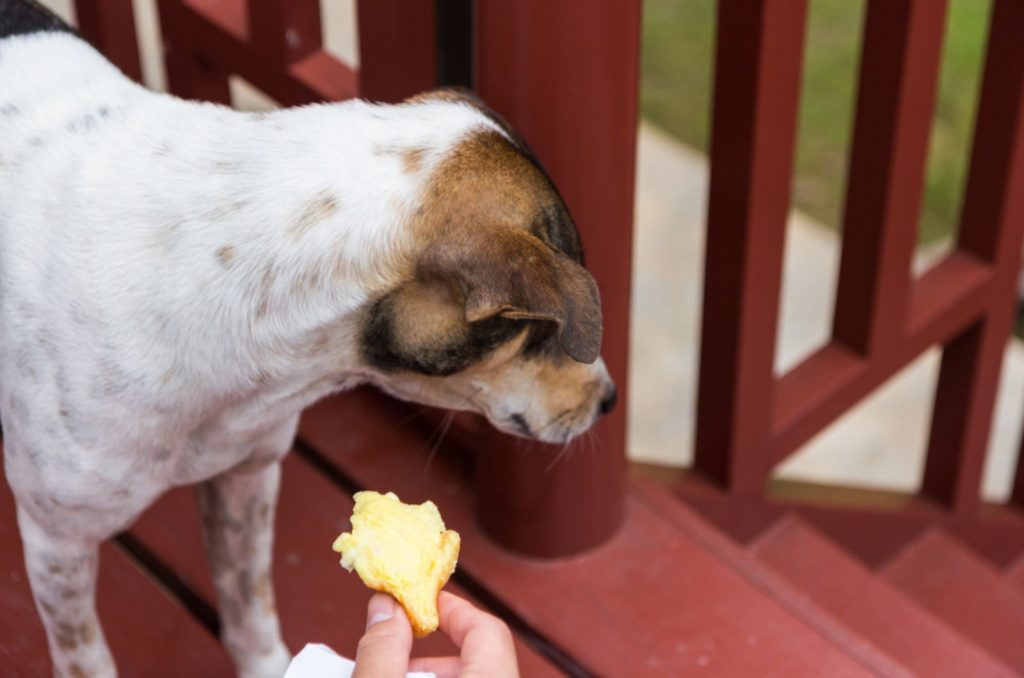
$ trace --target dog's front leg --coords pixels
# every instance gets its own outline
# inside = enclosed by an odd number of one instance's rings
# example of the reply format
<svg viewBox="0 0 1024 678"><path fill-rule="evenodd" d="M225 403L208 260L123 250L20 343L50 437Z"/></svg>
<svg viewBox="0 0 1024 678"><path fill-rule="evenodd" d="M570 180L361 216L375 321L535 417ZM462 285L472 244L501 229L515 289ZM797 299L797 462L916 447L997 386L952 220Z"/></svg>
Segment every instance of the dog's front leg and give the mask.
<svg viewBox="0 0 1024 678"><path fill-rule="evenodd" d="M274 513L280 478L279 459L268 462L244 465L214 478L198 486L196 491L203 522L204 537L211 566L221 614L221 638L234 660L240 676L244 678L281 677L290 661L290 654L283 642L274 602L271 567Z"/></svg>
<svg viewBox="0 0 1024 678"><path fill-rule="evenodd" d="M19 507L18 521L23 543L26 567L36 605L46 631L55 676L69 676L73 678L116 676L116 669L101 629L95 607L95 589L98 564L98 541L55 534L41 526L26 512Z"/></svg>

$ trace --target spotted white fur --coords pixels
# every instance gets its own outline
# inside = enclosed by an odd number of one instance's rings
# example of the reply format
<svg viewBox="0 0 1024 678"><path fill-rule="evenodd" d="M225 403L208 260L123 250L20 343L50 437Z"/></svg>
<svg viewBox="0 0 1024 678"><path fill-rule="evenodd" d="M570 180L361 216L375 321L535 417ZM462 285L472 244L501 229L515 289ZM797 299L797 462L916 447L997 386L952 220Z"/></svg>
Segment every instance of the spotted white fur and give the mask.
<svg viewBox="0 0 1024 678"><path fill-rule="evenodd" d="M244 676L280 675L289 655L280 638L270 587L270 526L281 458L291 443L299 410L328 393L369 380L407 398L493 413L502 407L500 388L469 405L461 392L437 391L415 381L388 381L360 363L356 319L370 300L397 283L415 246L405 226L433 167L468 133L499 127L474 107L441 100L385 107L358 101L249 114L151 92L131 82L84 42L66 33L38 33L0 40L0 390L6 474L15 494L33 591L49 637L56 673L64 675L111 675L116 672L96 617L93 599L97 542L129 526L139 513L170 487L201 482L199 494L228 647ZM417 166L410 170L401 152L422 148ZM608 381L599 360L587 374Z"/></svg>

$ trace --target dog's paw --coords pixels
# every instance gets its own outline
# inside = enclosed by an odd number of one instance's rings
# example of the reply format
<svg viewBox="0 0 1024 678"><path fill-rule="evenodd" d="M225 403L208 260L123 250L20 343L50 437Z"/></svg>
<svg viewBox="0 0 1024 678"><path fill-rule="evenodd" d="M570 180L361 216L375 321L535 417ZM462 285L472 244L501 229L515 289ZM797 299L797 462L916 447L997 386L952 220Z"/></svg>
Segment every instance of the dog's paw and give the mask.
<svg viewBox="0 0 1024 678"><path fill-rule="evenodd" d="M238 678L281 678L285 673L293 656L284 644L280 643L269 653L255 657L248 657L238 665Z"/></svg>

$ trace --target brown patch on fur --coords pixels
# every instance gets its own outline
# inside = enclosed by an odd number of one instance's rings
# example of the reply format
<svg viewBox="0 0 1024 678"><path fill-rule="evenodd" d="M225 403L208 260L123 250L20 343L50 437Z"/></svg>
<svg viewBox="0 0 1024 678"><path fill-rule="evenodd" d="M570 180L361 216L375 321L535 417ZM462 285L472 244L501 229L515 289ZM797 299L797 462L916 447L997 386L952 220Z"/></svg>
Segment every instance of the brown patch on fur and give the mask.
<svg viewBox="0 0 1024 678"><path fill-rule="evenodd" d="M431 239L454 229L478 228L486 224L501 225L511 228L527 228L533 223L543 204L555 197L553 189L531 163L498 132L488 130L476 133L455 147L443 161L436 166L423 195L424 211L414 224L417 235Z"/></svg>
<svg viewBox="0 0 1024 678"><path fill-rule="evenodd" d="M325 351L329 345L331 340L331 334L327 331L320 331L314 338L309 348L310 354L316 355Z"/></svg>
<svg viewBox="0 0 1024 678"><path fill-rule="evenodd" d="M429 153L430 148L417 147L379 146L372 150L374 154L380 156L394 156L401 160L404 173L415 174L422 170L426 157Z"/></svg>
<svg viewBox="0 0 1024 678"><path fill-rule="evenodd" d="M78 629L82 644L91 644L96 637L96 628L92 623L87 622L80 625Z"/></svg>
<svg viewBox="0 0 1024 678"><path fill-rule="evenodd" d="M306 204L296 221L290 226L289 230L294 236L299 237L303 236L315 225L325 220L337 211L339 204L336 198L327 191L323 191Z"/></svg>
<svg viewBox="0 0 1024 678"><path fill-rule="evenodd" d="M262 603L263 611L267 614L273 614L274 610L274 605L270 575L268 571L264 570L256 579L254 587L254 594L256 599Z"/></svg>
<svg viewBox="0 0 1024 678"><path fill-rule="evenodd" d="M80 665L76 663L71 663L68 669L70 675L74 678L88 678L87 674L84 670Z"/></svg>
<svg viewBox="0 0 1024 678"><path fill-rule="evenodd" d="M422 196L422 209L411 218L416 240L425 244L417 264L416 279L454 282L464 295L466 320L474 322L500 314L506 318L548 320L558 323L562 348L580 362L594 362L599 352L601 337L601 315L596 283L579 262L581 257L575 229L556 190L540 169L497 131L480 131L456 146L434 170Z"/></svg>
<svg viewBox="0 0 1024 678"><path fill-rule="evenodd" d="M223 534L225 530L230 529L230 524L225 520L223 502L212 482L208 481L198 486L196 490L204 532L207 554L211 567L215 573L231 566L232 559L229 547Z"/></svg>
<svg viewBox="0 0 1024 678"><path fill-rule="evenodd" d="M260 283L258 300L254 314L256 318L262 318L267 314L269 307L270 295L272 286L276 277L272 265L268 264L264 269Z"/></svg>
<svg viewBox="0 0 1024 678"><path fill-rule="evenodd" d="M216 253L216 257L221 264L226 268L229 267L235 255L234 247L231 245L225 245L217 249Z"/></svg>
<svg viewBox="0 0 1024 678"><path fill-rule="evenodd" d="M68 650L72 650L78 646L77 629L71 625L65 622L59 622L55 624L54 633L57 644L61 649Z"/></svg>
<svg viewBox="0 0 1024 678"><path fill-rule="evenodd" d="M330 276L332 281L336 283L340 283L346 278L349 273L351 264L347 259L339 255L335 258L331 268Z"/></svg>
<svg viewBox="0 0 1024 678"><path fill-rule="evenodd" d="M402 155L403 167L404 172L408 174L414 174L419 172L422 168L428 149L420 147L413 147L403 151Z"/></svg>
<svg viewBox="0 0 1024 678"><path fill-rule="evenodd" d="M413 351L422 351L452 345L464 337L468 332L460 298L453 286L433 280L431 283L414 282L407 285L394 297L393 314L395 336L400 348Z"/></svg>
<svg viewBox="0 0 1024 678"><path fill-rule="evenodd" d="M300 276L293 281L290 289L292 293L297 296L307 296L313 292L321 286L321 273L318 267L312 267L304 274Z"/></svg>

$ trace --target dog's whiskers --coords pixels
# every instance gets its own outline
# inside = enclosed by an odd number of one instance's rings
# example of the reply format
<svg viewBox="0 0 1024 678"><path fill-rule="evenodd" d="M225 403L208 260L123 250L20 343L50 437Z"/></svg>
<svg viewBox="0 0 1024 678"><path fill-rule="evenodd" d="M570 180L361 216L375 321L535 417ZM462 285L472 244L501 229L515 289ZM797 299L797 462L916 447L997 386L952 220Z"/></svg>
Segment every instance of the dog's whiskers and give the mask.
<svg viewBox="0 0 1024 678"><path fill-rule="evenodd" d="M465 397L463 401L454 408L446 412L440 423L428 440L430 446L423 470L424 475L428 470L431 464L452 425L459 408L463 407L467 404L475 404L474 399L481 391L483 387L478 387L475 391Z"/></svg>
<svg viewBox="0 0 1024 678"><path fill-rule="evenodd" d="M549 472L561 461L567 458L568 456L574 448L578 447L577 442L579 438L568 440L564 443L559 451L545 469L545 473ZM569 429L565 428L562 434L564 435L568 434Z"/></svg>
<svg viewBox="0 0 1024 678"><path fill-rule="evenodd" d="M550 428L555 425L561 424L567 417L571 416L572 412L568 410L562 412L555 416L535 432L538 435L546 431Z"/></svg>
<svg viewBox="0 0 1024 678"><path fill-rule="evenodd" d="M432 443L425 462L423 470L424 475L428 471L431 464L444 439L453 423L456 413L455 411L449 411L445 415L437 429L431 437Z"/></svg>

